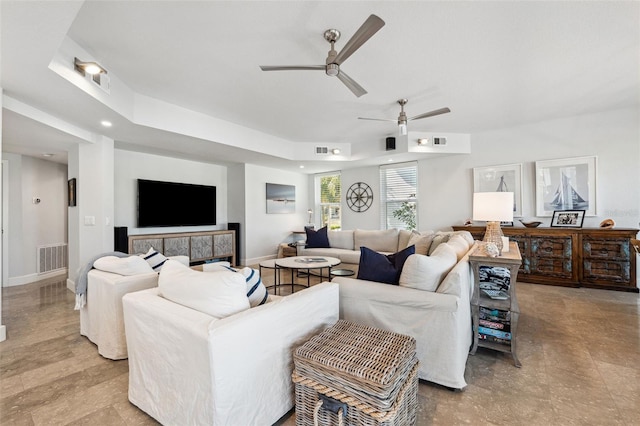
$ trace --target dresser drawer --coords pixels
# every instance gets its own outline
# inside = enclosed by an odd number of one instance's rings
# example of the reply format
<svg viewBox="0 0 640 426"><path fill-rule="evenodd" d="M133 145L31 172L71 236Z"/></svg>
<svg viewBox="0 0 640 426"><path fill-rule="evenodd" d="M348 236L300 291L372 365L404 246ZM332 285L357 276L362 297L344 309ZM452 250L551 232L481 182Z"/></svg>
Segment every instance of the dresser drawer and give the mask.
<svg viewBox="0 0 640 426"><path fill-rule="evenodd" d="M572 272L572 263L571 259L537 257L539 258L532 258L530 262L530 274L550 277L565 278L570 279L573 277Z"/></svg>
<svg viewBox="0 0 640 426"><path fill-rule="evenodd" d="M586 258L583 262L582 280L586 282L600 283L615 282L620 282L629 283L631 274L630 267L630 262L587 259Z"/></svg>
<svg viewBox="0 0 640 426"><path fill-rule="evenodd" d="M552 237L536 238L531 237L531 256L541 258L572 258L572 238L554 238Z"/></svg>
<svg viewBox="0 0 640 426"><path fill-rule="evenodd" d="M628 239L594 239L587 237L583 237L583 255L585 258L627 261L630 259L630 244Z"/></svg>

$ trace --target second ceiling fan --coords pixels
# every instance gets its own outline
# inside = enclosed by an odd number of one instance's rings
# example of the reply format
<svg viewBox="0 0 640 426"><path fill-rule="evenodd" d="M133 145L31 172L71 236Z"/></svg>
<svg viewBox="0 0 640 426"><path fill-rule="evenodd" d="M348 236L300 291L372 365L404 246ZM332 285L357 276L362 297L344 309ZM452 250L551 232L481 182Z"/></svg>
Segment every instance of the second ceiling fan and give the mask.
<svg viewBox="0 0 640 426"><path fill-rule="evenodd" d="M415 116L408 119L406 113L404 110L404 105L406 105L408 101L407 99L400 99L396 102L400 103L401 109L400 113L397 119L388 119L372 118L358 117L358 119L367 120L382 121L386 121L397 122L400 135L407 135L407 122L413 120L421 119L451 112L451 110L447 107L442 108L421 114Z"/></svg>
<svg viewBox="0 0 640 426"><path fill-rule="evenodd" d="M302 65L284 66L259 66L264 71L301 70L324 70L327 75L336 77L344 83L358 98L368 92L363 88L340 69L340 65L386 24L379 16L371 14L368 18L345 45L339 53L334 48L334 43L340 39L340 32L335 29L326 30L323 37L331 44L331 48L325 61L326 65L316 65L306 66Z"/></svg>

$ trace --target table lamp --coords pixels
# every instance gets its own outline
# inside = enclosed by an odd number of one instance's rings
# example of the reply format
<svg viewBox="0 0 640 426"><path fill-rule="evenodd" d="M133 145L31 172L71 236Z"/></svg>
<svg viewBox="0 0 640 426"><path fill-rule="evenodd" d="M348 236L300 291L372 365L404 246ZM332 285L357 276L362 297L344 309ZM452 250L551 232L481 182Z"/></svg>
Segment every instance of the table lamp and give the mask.
<svg viewBox="0 0 640 426"><path fill-rule="evenodd" d="M473 201L473 220L478 221L486 221L486 229L483 241L494 243L498 248L501 255L503 247L503 234L500 225L500 221L513 221L514 199L514 193L510 192L479 192L474 194Z"/></svg>

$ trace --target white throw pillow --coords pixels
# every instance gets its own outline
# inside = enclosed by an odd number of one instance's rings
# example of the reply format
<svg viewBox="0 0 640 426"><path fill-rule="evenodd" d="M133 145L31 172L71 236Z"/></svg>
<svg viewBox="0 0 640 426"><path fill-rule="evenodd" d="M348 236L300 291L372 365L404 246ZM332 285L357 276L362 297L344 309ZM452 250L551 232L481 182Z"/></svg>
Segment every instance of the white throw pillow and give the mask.
<svg viewBox="0 0 640 426"><path fill-rule="evenodd" d="M167 258L152 247L150 247L147 253L140 255L151 267L154 271L159 272L164 264L167 260Z"/></svg>
<svg viewBox="0 0 640 426"><path fill-rule="evenodd" d="M246 284L246 295L249 300L251 307L255 307L266 303L268 298L268 292L261 280L260 274L258 270L247 267L240 269L235 269L230 266L229 262L215 262L215 267L210 266L202 271L207 272L211 272L230 271L238 273L244 277Z"/></svg>
<svg viewBox="0 0 640 426"><path fill-rule="evenodd" d="M134 275L153 272L153 270L145 260L137 256L131 256L122 258L114 256L106 256L98 259L94 262L93 267L100 270L126 276Z"/></svg>
<svg viewBox="0 0 640 426"><path fill-rule="evenodd" d="M221 262L204 263L202 266L202 270L205 272L224 271L229 270L230 266L231 268L230 262L224 261L219 261Z"/></svg>
<svg viewBox="0 0 640 426"><path fill-rule="evenodd" d="M456 255L453 249L443 244L438 247L430 256L415 254L411 255L405 262L402 271L399 282L400 286L412 288L420 290L435 292L443 279L446 275L455 265L457 261Z"/></svg>
<svg viewBox="0 0 640 426"><path fill-rule="evenodd" d="M243 276L235 272L228 271L212 273L207 273L193 270L178 262L169 259L163 266L159 276L158 285L162 296L171 301L218 318L223 318L248 309L250 305L246 293L246 284Z"/></svg>

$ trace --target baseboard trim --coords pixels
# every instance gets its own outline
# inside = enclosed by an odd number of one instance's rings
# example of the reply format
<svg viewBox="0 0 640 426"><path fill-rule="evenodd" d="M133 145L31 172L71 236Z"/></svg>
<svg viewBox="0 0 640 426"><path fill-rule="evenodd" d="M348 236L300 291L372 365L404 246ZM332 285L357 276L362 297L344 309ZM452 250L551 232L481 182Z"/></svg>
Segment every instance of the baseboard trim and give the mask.
<svg viewBox="0 0 640 426"><path fill-rule="evenodd" d="M4 287L9 287L28 284L39 281L45 279L54 278L58 276L62 276L67 275L67 268L46 273L38 274L32 274L16 277L9 277L7 281L4 285Z"/></svg>
<svg viewBox="0 0 640 426"><path fill-rule="evenodd" d="M75 293L76 287L75 281L71 280L72 279L67 279L66 281L66 285L69 290Z"/></svg>
<svg viewBox="0 0 640 426"><path fill-rule="evenodd" d="M6 327L5 325L1 325L0 328L0 342L5 341L6 339Z"/></svg>
<svg viewBox="0 0 640 426"><path fill-rule="evenodd" d="M238 264L245 266L254 265L260 264L259 263L267 260L276 259L277 255L273 254L275 255L271 255L253 258L247 259L242 259L242 262Z"/></svg>

